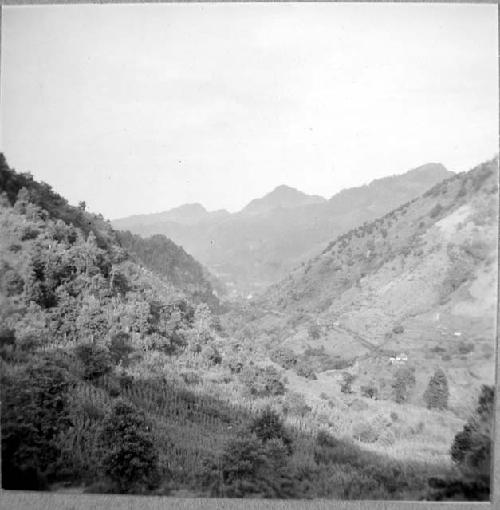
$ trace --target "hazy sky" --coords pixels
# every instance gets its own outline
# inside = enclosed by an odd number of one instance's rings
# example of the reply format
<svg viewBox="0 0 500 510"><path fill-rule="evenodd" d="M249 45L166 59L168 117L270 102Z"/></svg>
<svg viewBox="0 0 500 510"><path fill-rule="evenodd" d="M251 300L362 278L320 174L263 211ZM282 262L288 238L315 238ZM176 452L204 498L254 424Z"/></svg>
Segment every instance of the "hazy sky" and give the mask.
<svg viewBox="0 0 500 510"><path fill-rule="evenodd" d="M36 178L47 182L74 204L85 199L89 209L110 218L169 209L186 202L200 202L208 208L236 210L282 183L328 197L343 188L363 184L375 178L404 171L430 161L440 161L453 171L467 170L498 152L498 100L497 5L276 3L272 4L202 4L46 6L2 7L1 107L2 135L1 147L11 165L20 171L31 171Z"/></svg>

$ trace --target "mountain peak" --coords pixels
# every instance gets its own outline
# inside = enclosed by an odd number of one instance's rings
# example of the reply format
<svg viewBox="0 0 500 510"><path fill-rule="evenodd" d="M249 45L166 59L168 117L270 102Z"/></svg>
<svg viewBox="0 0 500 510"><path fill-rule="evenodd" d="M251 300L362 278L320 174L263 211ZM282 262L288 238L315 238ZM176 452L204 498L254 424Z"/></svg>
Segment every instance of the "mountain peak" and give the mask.
<svg viewBox="0 0 500 510"><path fill-rule="evenodd" d="M316 203L325 202L326 199L317 195L309 195L295 188L283 184L274 188L272 191L260 198L252 200L241 212L252 214L257 214L266 213L274 209L281 208L291 208Z"/></svg>

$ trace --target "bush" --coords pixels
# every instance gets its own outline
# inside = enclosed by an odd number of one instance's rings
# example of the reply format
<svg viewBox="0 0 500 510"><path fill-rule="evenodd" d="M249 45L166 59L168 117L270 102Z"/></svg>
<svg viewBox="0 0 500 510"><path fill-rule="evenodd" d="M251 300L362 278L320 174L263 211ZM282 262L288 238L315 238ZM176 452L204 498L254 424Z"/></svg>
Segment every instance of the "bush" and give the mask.
<svg viewBox="0 0 500 510"><path fill-rule="evenodd" d="M290 349L285 347L280 348L275 350L271 353L271 360L286 369L290 369L297 364L297 357L294 352Z"/></svg>
<svg viewBox="0 0 500 510"><path fill-rule="evenodd" d="M159 481L158 458L152 435L143 413L123 401L118 401L110 411L103 422L99 437L99 441L103 449L103 455L101 461L101 468L103 473L111 482L115 490L120 493L142 493L152 490L158 486Z"/></svg>
<svg viewBox="0 0 500 510"><path fill-rule="evenodd" d="M432 208L429 214L430 217L434 219L435 218L438 216L439 216L443 209L442 205L438 203Z"/></svg>
<svg viewBox="0 0 500 510"><path fill-rule="evenodd" d="M267 396L274 396L283 395L285 392L285 386L279 374L275 368L271 366L266 366L265 368L259 367L246 367L241 373L240 378L247 388L251 395L262 397Z"/></svg>
<svg viewBox="0 0 500 510"><path fill-rule="evenodd" d="M304 397L301 393L291 391L286 394L283 409L285 413L289 413L304 417L307 413L311 411L311 407L307 405L306 401Z"/></svg>
<svg viewBox="0 0 500 510"><path fill-rule="evenodd" d="M369 423L365 422L361 422L356 424L353 428L353 437L364 443L372 443L377 441L378 437L378 433L374 427Z"/></svg>
<svg viewBox="0 0 500 510"><path fill-rule="evenodd" d="M326 448L332 448L336 446L337 446L338 442L331 434L324 430L321 430L317 433L316 438L316 443L319 447Z"/></svg>
<svg viewBox="0 0 500 510"><path fill-rule="evenodd" d="M227 443L223 454L220 459L220 471L216 468L212 468L212 473L219 477L220 481L215 483L215 489L211 493L216 496L233 497L288 498L297 496L297 487L287 460L287 449L279 439L273 439L263 444L256 436L252 435L248 437L238 436Z"/></svg>
<svg viewBox="0 0 500 510"><path fill-rule="evenodd" d="M185 371L180 374L182 378L186 384L193 385L200 384L201 382L201 378L197 372L193 371Z"/></svg>
<svg viewBox="0 0 500 510"><path fill-rule="evenodd" d="M134 350L131 344L130 339L130 335L124 332L120 332L112 336L111 341L109 347L109 351L111 358L115 364L121 364L126 367L129 363L129 356Z"/></svg>
<svg viewBox="0 0 500 510"><path fill-rule="evenodd" d="M5 269L2 276L1 281L1 289L8 297L20 295L23 291L24 285L24 281L20 275L16 271L12 269ZM0 275L2 272L0 270Z"/></svg>
<svg viewBox="0 0 500 510"><path fill-rule="evenodd" d="M203 358L207 360L210 365L217 365L221 363L222 361L222 357L220 353L217 349L217 348L211 345L207 345L202 351L202 354Z"/></svg>
<svg viewBox="0 0 500 510"><path fill-rule="evenodd" d="M473 352L475 347L473 343L469 343L461 342L458 347L458 350L460 354L468 354L472 352Z"/></svg>
<svg viewBox="0 0 500 510"><path fill-rule="evenodd" d="M275 411L268 407L258 416L253 420L249 426L249 431L264 443L273 439L280 439L286 448L289 455L291 454L293 449L291 436L286 429L282 419Z"/></svg>
<svg viewBox="0 0 500 510"><path fill-rule="evenodd" d="M2 395L2 488L7 489L34 490L46 488L47 484L56 480L55 468L61 452L61 445L58 439L58 435L71 427L69 408L68 393L73 383L68 371L53 359L44 358L31 362L14 376L3 376L1 385Z"/></svg>
<svg viewBox="0 0 500 510"><path fill-rule="evenodd" d="M303 362L296 368L296 372L298 376L305 377L306 379L313 380L317 380L317 377L312 367L309 365Z"/></svg>
<svg viewBox="0 0 500 510"><path fill-rule="evenodd" d="M95 344L83 344L75 347L75 353L77 357L83 365L83 378L87 380L93 380L106 374L112 370L112 358L108 350Z"/></svg>
<svg viewBox="0 0 500 510"><path fill-rule="evenodd" d="M347 372L342 373L343 379L341 385L341 392L349 394L352 393L352 384L355 379L355 376Z"/></svg>
<svg viewBox="0 0 500 510"><path fill-rule="evenodd" d="M414 386L416 382L415 378L414 369L410 369L409 367L402 367L397 370L395 374L392 382L392 386L394 397L395 402L399 404L407 401Z"/></svg>
<svg viewBox="0 0 500 510"><path fill-rule="evenodd" d="M374 398L376 399L378 395L378 391L377 388L371 385L365 386L367 385L364 385L360 387L360 389L361 395L368 398Z"/></svg>

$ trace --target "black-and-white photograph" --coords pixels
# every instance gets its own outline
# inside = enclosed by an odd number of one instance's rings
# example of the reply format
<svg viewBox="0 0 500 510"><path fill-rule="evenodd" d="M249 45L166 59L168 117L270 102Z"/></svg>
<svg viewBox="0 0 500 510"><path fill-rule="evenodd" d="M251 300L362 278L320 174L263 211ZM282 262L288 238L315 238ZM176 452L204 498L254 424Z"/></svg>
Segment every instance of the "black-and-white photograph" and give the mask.
<svg viewBox="0 0 500 510"><path fill-rule="evenodd" d="M234 498L310 500L489 501L491 497L498 310L499 123L498 5L435 3L206 3L3 5L1 15L0 273L1 481L3 492L46 491L76 502L87 496L153 495L165 498Z"/></svg>

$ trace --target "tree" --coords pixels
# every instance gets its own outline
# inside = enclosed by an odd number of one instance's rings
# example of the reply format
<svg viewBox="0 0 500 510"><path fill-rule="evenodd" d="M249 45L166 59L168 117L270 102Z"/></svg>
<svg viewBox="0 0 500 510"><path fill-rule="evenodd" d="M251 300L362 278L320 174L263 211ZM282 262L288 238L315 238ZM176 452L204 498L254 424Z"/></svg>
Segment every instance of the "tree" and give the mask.
<svg viewBox="0 0 500 510"><path fill-rule="evenodd" d="M109 346L109 350L111 357L115 364L120 364L120 363L124 366L128 366L129 360L130 355L134 350L130 340L130 334L123 332L118 332L112 336L111 341Z"/></svg>
<svg viewBox="0 0 500 510"><path fill-rule="evenodd" d="M483 385L481 391L478 401L478 405L475 413L471 416L461 432L457 433L451 448L451 455L452 459L457 465L464 475L468 477L474 476L477 477L489 478L489 474L491 465L491 454L492 432L494 413L494 387Z"/></svg>
<svg viewBox="0 0 500 510"><path fill-rule="evenodd" d="M252 497L275 498L288 498L297 496L297 486L288 463L287 447L278 439L272 439L264 444L254 435L240 435L226 443L225 449L218 462L218 467L211 472L218 473L219 480L213 493L217 496L228 497Z"/></svg>
<svg viewBox="0 0 500 510"><path fill-rule="evenodd" d="M437 369L434 374L430 379L426 390L423 397L428 409L438 409L442 410L447 408L449 393L448 384L446 376L442 369Z"/></svg>
<svg viewBox="0 0 500 510"><path fill-rule="evenodd" d="M377 388L372 385L364 385L360 387L360 391L362 396L370 398L377 398L378 392Z"/></svg>
<svg viewBox="0 0 500 510"><path fill-rule="evenodd" d="M58 436L70 427L68 394L73 382L66 367L61 366L61 362L44 356L41 360L33 361L14 375L3 376L1 385L2 393L2 488L7 489L33 490L46 488L47 484L55 480L57 460L61 452Z"/></svg>
<svg viewBox="0 0 500 510"><path fill-rule="evenodd" d="M392 387L394 394L394 398L395 402L400 404L408 400L411 390L415 385L416 380L415 379L414 369L407 367L400 367L394 375L394 378L392 382Z"/></svg>
<svg viewBox="0 0 500 510"><path fill-rule="evenodd" d="M268 406L263 412L252 421L248 430L264 443L275 438L281 440L287 449L288 453L291 454L293 449L292 444L292 439L285 427L283 421L277 413Z"/></svg>
<svg viewBox="0 0 500 510"><path fill-rule="evenodd" d="M344 393L348 393L348 394L352 393L352 384L356 377L348 372L344 372L342 375L343 378L341 384L341 392Z"/></svg>
<svg viewBox="0 0 500 510"><path fill-rule="evenodd" d="M485 501L489 499L490 493L490 483L492 439L494 412L494 387L483 385L479 396L477 409L464 426L462 431L456 434L450 450L451 456L460 473L459 477L439 478L432 478L428 480L430 490L427 498L431 500L461 499L477 501L481 500Z"/></svg>
<svg viewBox="0 0 500 510"><path fill-rule="evenodd" d="M101 462L102 473L113 483L113 489L120 493L144 493L157 487L160 481L157 452L154 445L153 436L146 421L143 413L124 401L120 400L113 407L105 418L99 436L99 441L104 450Z"/></svg>
<svg viewBox="0 0 500 510"><path fill-rule="evenodd" d="M75 349L75 353L83 365L83 379L89 380L93 380L110 372L112 368L111 362L112 358L108 350L103 347L93 344L80 344Z"/></svg>

